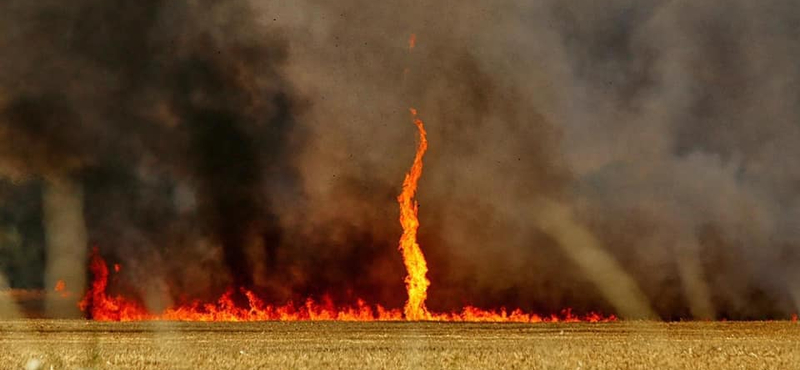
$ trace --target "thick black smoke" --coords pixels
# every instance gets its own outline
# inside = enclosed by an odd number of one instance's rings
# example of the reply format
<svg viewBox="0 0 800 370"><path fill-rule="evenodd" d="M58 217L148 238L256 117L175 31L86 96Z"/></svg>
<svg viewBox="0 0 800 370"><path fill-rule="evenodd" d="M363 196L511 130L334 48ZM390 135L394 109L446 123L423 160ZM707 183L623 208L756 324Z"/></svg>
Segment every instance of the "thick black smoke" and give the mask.
<svg viewBox="0 0 800 370"><path fill-rule="evenodd" d="M184 250L186 245L204 239L221 249L221 259L237 286L252 287L254 267L249 251L257 247L269 251L280 237L265 193L271 184L291 184L295 181L286 159L295 106L293 92L277 71L286 58L286 42L254 26L247 3L151 1L81 1L68 3L11 1L3 3L3 28L2 117L3 163L9 173L33 183L66 176L82 183L86 191L86 216L91 243L119 259L136 258L175 249ZM36 193L28 192L35 198L27 202L11 195L4 198L11 205L6 212L12 215L30 211L13 203L36 202ZM200 268L177 254L169 256L190 269ZM35 279L20 284L36 284Z"/></svg>

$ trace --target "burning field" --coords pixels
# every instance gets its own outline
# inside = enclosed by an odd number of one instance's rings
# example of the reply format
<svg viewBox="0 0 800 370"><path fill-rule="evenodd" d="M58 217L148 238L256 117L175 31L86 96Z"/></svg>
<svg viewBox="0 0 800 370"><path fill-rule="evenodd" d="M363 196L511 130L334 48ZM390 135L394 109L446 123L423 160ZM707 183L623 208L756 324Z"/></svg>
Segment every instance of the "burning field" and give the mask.
<svg viewBox="0 0 800 370"><path fill-rule="evenodd" d="M326 295L320 303L310 298L297 305L291 302L278 306L266 303L253 291L243 286L231 287L215 302L205 303L198 301L167 308L163 313L152 313L135 301L120 295L112 296L108 294L109 269L96 248L92 254L90 267L95 279L78 305L92 320L109 321L173 320L184 321L267 321L271 320L292 321L400 321L517 322L568 321L575 322L583 320L588 322L613 321L615 316L603 317L595 313L586 314L583 318L574 316L569 308L562 310L561 314L547 317L526 313L517 308L509 312L504 308L497 310L485 310L467 305L462 310L448 313L432 313L426 308L427 292L430 282L426 276L428 271L426 260L417 241L417 231L419 227L418 206L415 196L423 168L422 160L428 145L423 121L417 117L416 109L410 108L413 121L419 132L419 141L413 163L403 182L402 193L397 197L400 207L400 222L403 232L398 246L407 272L405 279L407 299L403 310L387 309L380 305L369 305L359 298L355 305L337 307ZM59 279L54 289L64 297L65 283ZM121 266L115 263L114 272L119 272ZM413 47L414 35L408 43ZM246 304L242 304L242 297L246 298Z"/></svg>
<svg viewBox="0 0 800 370"><path fill-rule="evenodd" d="M224 366L310 368L692 368L784 368L797 360L795 327L800 304L800 134L799 11L790 1L682 1L632 0L415 2L234 0L0 0L0 345L0 361L30 368L187 368Z"/></svg>

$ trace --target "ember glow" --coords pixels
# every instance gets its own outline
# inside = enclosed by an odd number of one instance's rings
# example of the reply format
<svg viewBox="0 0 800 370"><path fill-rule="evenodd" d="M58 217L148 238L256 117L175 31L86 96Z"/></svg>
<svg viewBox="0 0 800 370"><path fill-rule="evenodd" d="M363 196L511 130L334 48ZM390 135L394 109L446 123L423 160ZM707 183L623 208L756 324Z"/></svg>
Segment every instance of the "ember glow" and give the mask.
<svg viewBox="0 0 800 370"><path fill-rule="evenodd" d="M66 284L64 280L58 279L60 280L57 280L53 290L56 292L58 292L60 297L65 298L71 296L71 292L67 290Z"/></svg>
<svg viewBox="0 0 800 370"><path fill-rule="evenodd" d="M542 316L517 309L509 311L504 308L488 310L467 306L460 311L442 313L430 312L426 306L427 292L430 282L426 276L428 269L426 261L416 238L419 225L418 214L418 204L415 197L423 166L422 160L428 145L424 122L417 117L417 111L411 107L412 118L419 134L419 140L414 161L404 180L401 194L397 198L400 208L400 220L403 230L399 246L408 274L405 279L408 296L404 309L388 309L378 304L368 304L360 298L351 306L337 306L327 297L318 302L310 298L301 303L288 302L280 305L270 304L253 292L243 288L230 288L214 302L189 301L169 308L160 313L150 312L140 301L119 295L108 294L109 268L96 248L92 253L90 268L94 278L90 287L78 307L94 321L133 321L156 320L195 321L410 321L497 322L600 322L617 320L615 316L604 316L594 313L579 317L573 314L570 309L565 309L558 315ZM237 304L233 296L240 292L246 299L246 304ZM113 270L117 274L121 268L119 264L113 264Z"/></svg>
<svg viewBox="0 0 800 370"><path fill-rule="evenodd" d="M64 281L62 280L57 280L57 281L54 287L54 291L58 292L62 292L66 289L66 285Z"/></svg>

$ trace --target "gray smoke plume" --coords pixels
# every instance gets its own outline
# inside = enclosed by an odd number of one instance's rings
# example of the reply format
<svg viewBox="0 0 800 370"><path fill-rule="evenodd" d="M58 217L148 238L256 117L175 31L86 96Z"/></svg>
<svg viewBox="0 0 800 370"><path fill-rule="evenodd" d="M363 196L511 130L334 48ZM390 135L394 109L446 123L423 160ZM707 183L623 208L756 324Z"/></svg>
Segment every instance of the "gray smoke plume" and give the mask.
<svg viewBox="0 0 800 370"><path fill-rule="evenodd" d="M640 317L685 318L780 318L800 310L798 170L791 165L800 150L797 101L800 11L790 1L556 1L378 2L356 1L249 1L85 0L68 2L7 0L0 7L0 166L6 182L0 186L0 263L12 287L41 287L45 256L41 190L50 179L67 177L83 185L83 205L88 241L111 260L124 264L118 288L159 307L181 297L211 298L229 285L249 287L273 302L327 295L342 303L360 297L394 307L402 305L404 270L395 245L400 234L395 197L413 156L415 134L407 108L417 108L428 130L430 145L419 190L421 244L431 270L430 309L443 311L464 305L517 307L548 313L567 307ZM409 51L407 39L415 33L417 45Z"/></svg>

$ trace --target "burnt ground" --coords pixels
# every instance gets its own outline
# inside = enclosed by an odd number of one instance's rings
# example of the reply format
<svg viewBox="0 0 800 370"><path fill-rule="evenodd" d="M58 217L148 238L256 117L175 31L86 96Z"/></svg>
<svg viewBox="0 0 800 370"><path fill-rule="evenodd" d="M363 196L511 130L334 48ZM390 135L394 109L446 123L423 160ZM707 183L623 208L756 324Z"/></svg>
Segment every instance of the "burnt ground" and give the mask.
<svg viewBox="0 0 800 370"><path fill-rule="evenodd" d="M104 323L76 320L19 320L0 322L0 368L83 369L451 369L785 369L800 369L800 324L789 322L695 322L679 323L623 322L596 324L497 324L392 322L388 323L302 322L220 323L145 322L141 323Z"/></svg>

